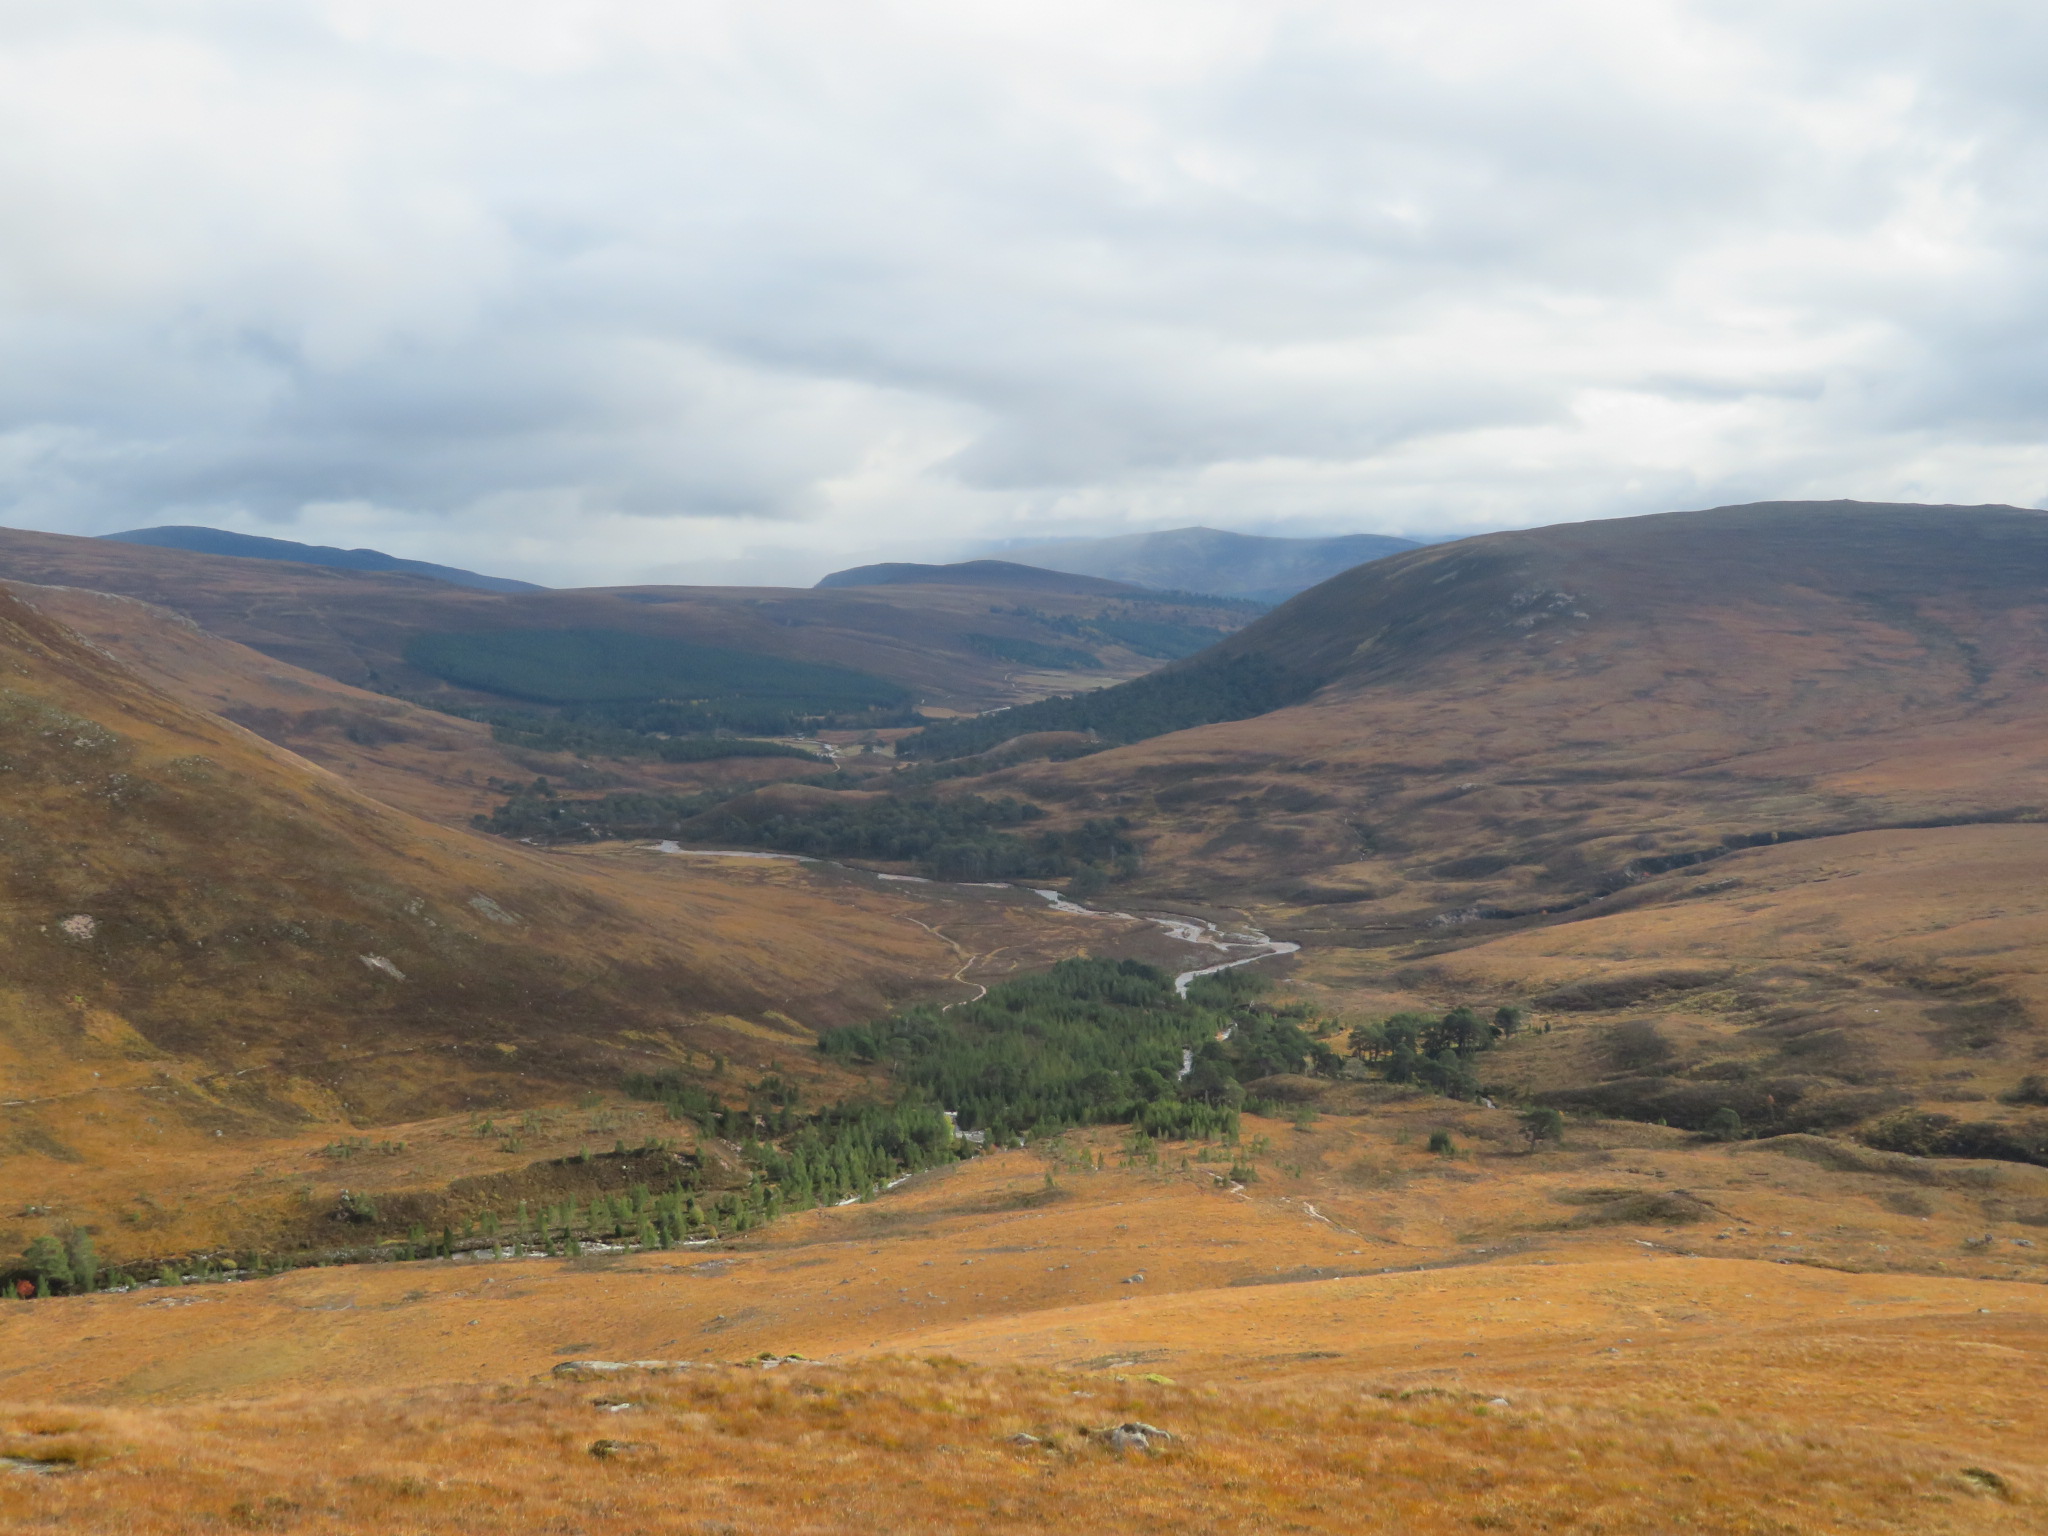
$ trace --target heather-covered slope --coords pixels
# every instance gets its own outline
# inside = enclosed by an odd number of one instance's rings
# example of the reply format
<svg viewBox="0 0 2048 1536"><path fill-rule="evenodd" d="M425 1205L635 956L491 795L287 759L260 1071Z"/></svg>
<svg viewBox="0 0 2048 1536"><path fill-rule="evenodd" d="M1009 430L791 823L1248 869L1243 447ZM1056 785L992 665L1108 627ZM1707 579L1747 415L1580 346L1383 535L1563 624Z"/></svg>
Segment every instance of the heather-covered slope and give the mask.
<svg viewBox="0 0 2048 1536"><path fill-rule="evenodd" d="M1826 504L1769 504L1493 535L1388 558L1304 594L1199 656L1090 704L1105 709L1177 680L1255 664L1310 691L1302 702L1248 719L1165 735L1069 764L1018 770L1012 780L1038 794L1141 813L1156 833L1151 862L1163 881L1212 889L1320 892L1384 923L1413 924L1472 910L1524 912L1584 900L1655 869L1748 841L1874 825L2024 817L2046 803L2036 766L2048 749L2039 706L2048 698L2048 516L2020 509Z"/></svg>
<svg viewBox="0 0 2048 1536"><path fill-rule="evenodd" d="M317 1131L325 1140L431 1112L534 1106L649 1068L749 1072L808 1065L811 1029L868 1018L905 994L946 988L966 957L930 925L903 921L904 899L764 878L728 878L681 861L557 857L415 820L232 725L177 703L17 598L0 595L0 1165L0 1188L53 1191L59 1219L108 1227L120 1202L182 1189L181 1159L243 1143L258 1162L277 1138ZM48 1216L11 1205L0 1211L0 1248L13 1253ZM1061 921L1019 913L1067 953Z"/></svg>

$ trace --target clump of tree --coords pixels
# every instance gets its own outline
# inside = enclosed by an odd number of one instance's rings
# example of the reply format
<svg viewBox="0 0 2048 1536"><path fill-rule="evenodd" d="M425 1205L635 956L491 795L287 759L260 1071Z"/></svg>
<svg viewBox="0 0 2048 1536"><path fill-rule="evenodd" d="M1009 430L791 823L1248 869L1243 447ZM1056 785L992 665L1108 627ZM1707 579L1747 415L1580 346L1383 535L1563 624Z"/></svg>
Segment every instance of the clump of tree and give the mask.
<svg viewBox="0 0 2048 1536"><path fill-rule="evenodd" d="M632 792L615 793L593 798L564 798L544 776L514 793L491 813L471 818L477 829L502 836L542 842L580 842L632 838L657 838L673 836L675 829L730 798L731 791L684 795Z"/></svg>
<svg viewBox="0 0 2048 1536"><path fill-rule="evenodd" d="M1283 1072L1336 1071L1342 1061L1294 1021L1252 1004L1266 981L1241 970L1195 980L1180 998L1166 974L1139 961L1067 960L1042 973L1002 983L981 999L943 1012L929 1006L910 1008L874 1024L831 1031L821 1037L820 1050L850 1064L886 1064L896 1078L931 1101L955 1108L960 1125L1003 1141L1085 1124L1129 1124L1153 1138L1234 1136L1247 1095L1244 1083Z"/></svg>
<svg viewBox="0 0 2048 1536"><path fill-rule="evenodd" d="M1862 1132L1862 1141L1877 1149L1919 1156L1943 1156L1987 1159L2048 1166L2048 1121L2040 1120L2024 1123L1962 1120L1943 1113L1908 1110L1893 1114Z"/></svg>
<svg viewBox="0 0 2048 1536"><path fill-rule="evenodd" d="M100 1268L91 1234L84 1228L73 1226L60 1235L42 1234L32 1240L22 1254L19 1268L25 1272L36 1296L89 1293L99 1288Z"/></svg>
<svg viewBox="0 0 2048 1536"><path fill-rule="evenodd" d="M1496 1009L1489 1020L1470 1005L1458 1005L1439 1015L1408 1011L1352 1028L1347 1039L1349 1054L1391 1082L1417 1085L1458 1099L1473 1100L1482 1096L1476 1063L1479 1057L1523 1028L1524 1010L1511 1004Z"/></svg>

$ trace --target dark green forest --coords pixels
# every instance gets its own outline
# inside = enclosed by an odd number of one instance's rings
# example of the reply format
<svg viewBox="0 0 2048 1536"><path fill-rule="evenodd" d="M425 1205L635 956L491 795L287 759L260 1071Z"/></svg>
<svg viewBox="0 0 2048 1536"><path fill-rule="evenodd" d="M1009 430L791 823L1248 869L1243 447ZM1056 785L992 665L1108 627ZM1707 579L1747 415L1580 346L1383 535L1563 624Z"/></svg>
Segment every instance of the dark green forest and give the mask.
<svg viewBox="0 0 2048 1536"><path fill-rule="evenodd" d="M1052 645L1036 641L975 633L965 636L970 648L982 655L1033 667L1058 670L1092 670L1101 668L1100 658L1088 651L1075 647Z"/></svg>
<svg viewBox="0 0 2048 1536"><path fill-rule="evenodd" d="M1282 1073L1338 1072L1342 1059L1302 1027L1301 1018L1255 1004L1268 983L1242 968L1198 979L1178 998L1166 973L1137 961L1077 959L993 987L984 998L943 1011L928 1005L910 1008L875 1024L829 1031L819 1041L824 1054L850 1064L883 1064L906 1089L956 1111L962 1128L987 1131L997 1142L1040 1136L1073 1125L1127 1123L1162 1140L1234 1136L1249 1082Z"/></svg>
<svg viewBox="0 0 2048 1536"><path fill-rule="evenodd" d="M805 717L838 716L904 706L910 697L902 686L852 670L677 639L601 628L568 628L420 634L407 645L404 658L412 666L451 683L509 697L556 705L671 703L713 710L720 705L769 709Z"/></svg>
<svg viewBox="0 0 2048 1536"><path fill-rule="evenodd" d="M1070 830L1031 829L1045 815L1041 807L1015 799L966 796L943 800L927 797L852 798L784 809L762 818L717 810L732 799L729 790L679 796L629 791L588 798L564 798L546 779L538 779L473 824L497 835L548 842L687 838L694 842L763 849L819 858L846 858L910 864L928 878L971 881L1069 877L1091 871L1100 879L1137 873L1138 851L1127 836L1128 818L1096 819Z"/></svg>

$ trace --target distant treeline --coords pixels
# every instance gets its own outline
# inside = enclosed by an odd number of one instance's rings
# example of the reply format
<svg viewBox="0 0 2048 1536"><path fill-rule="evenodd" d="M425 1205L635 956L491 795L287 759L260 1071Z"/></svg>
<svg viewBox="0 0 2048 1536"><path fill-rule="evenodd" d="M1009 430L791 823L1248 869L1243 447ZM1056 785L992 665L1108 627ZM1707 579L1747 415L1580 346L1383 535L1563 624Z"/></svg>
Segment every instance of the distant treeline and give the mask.
<svg viewBox="0 0 2048 1536"><path fill-rule="evenodd" d="M672 1120L693 1122L704 1141L719 1138L735 1147L737 1159L679 1152L661 1144L557 1160L597 1175L608 1169L644 1168L652 1175L621 1191L473 1213L428 1225L396 1210L417 1197L385 1199L345 1191L331 1215L334 1235L347 1246L197 1254L109 1268L100 1261L84 1227L36 1237L11 1267L0 1261L0 1285L8 1295L80 1294L153 1282L166 1285L248 1278L321 1265L523 1253L575 1256L589 1243L655 1249L744 1233L787 1212L867 1196L898 1176L974 1154L935 1107L910 1095L888 1106L861 1101L806 1111L797 1085L769 1074L733 1105L680 1076L639 1074L625 1080L628 1095L665 1104Z"/></svg>
<svg viewBox="0 0 2048 1536"><path fill-rule="evenodd" d="M671 839L771 850L804 856L909 863L929 878L964 881L1057 878L1091 874L1090 887L1138 872L1138 851L1127 836L1128 818L1094 819L1075 829L1025 831L1046 815L1041 807L1011 798L990 799L976 796L825 800L750 818L729 810L709 816L733 798L727 790L688 795L625 792L584 799L562 797L546 779L538 779L489 814L472 819L480 830L537 841L589 841L630 838Z"/></svg>
<svg viewBox="0 0 2048 1536"><path fill-rule="evenodd" d="M1092 617L1056 614L1025 606L995 610L1027 618L1046 627L1083 640L1121 645L1144 656L1176 661L1217 643L1228 631L1207 625L1195 625L1158 617L1156 608L1135 605L1105 611Z"/></svg>
<svg viewBox="0 0 2048 1536"><path fill-rule="evenodd" d="M1014 737L1037 732L1089 732L1112 744L1130 742L1210 723L1247 718L1300 701L1316 688L1316 682L1255 653L1207 661L1199 660L1099 691L1053 698L968 719L935 723L897 743L898 758L944 760L980 753Z"/></svg>
<svg viewBox="0 0 2048 1536"><path fill-rule="evenodd" d="M1242 969L1198 979L1178 998L1168 975L1142 962L1080 959L994 986L984 998L943 1011L929 1005L913 1007L876 1023L826 1032L819 1041L822 1052L848 1064L885 1064L907 1090L956 1111L961 1127L985 1131L1000 1142L1085 1124L1128 1123L1156 1138L1233 1136L1248 1095L1243 1083L1282 1073L1337 1073L1342 1059L1288 1016L1251 1003L1268 983Z"/></svg>
<svg viewBox="0 0 2048 1536"><path fill-rule="evenodd" d="M979 654L992 658L1045 669L1064 670L1082 670L1099 669L1102 664L1099 657L1090 652L1074 647L1051 645L1036 641L976 633L966 635L968 646Z"/></svg>
<svg viewBox="0 0 2048 1536"><path fill-rule="evenodd" d="M404 658L415 668L463 687L560 708L559 716L514 709L476 713L495 725L538 738L518 744L570 750L615 750L624 736L699 735L722 729L781 735L812 721L858 721L866 725L901 717L914 700L899 684L853 670L672 638L595 627L421 634L408 643Z"/></svg>
<svg viewBox="0 0 2048 1536"><path fill-rule="evenodd" d="M817 753L783 743L752 738L702 734L668 735L611 724L582 715L547 716L525 711L485 709L471 715L491 724L494 741L531 750L572 753L582 757L637 758L674 762L697 762L723 759L777 757L821 761ZM757 728L794 731L800 724L787 716L767 715L756 718ZM678 711L667 722L695 730L708 728ZM734 711L719 711L721 723L730 724Z"/></svg>
<svg viewBox="0 0 2048 1536"><path fill-rule="evenodd" d="M715 807L730 795L728 790L689 795L669 795L645 792L618 792L591 799L562 798L546 778L540 778L518 791L488 815L471 818L477 829L503 836L542 842L583 842L613 839L673 837L678 826Z"/></svg>

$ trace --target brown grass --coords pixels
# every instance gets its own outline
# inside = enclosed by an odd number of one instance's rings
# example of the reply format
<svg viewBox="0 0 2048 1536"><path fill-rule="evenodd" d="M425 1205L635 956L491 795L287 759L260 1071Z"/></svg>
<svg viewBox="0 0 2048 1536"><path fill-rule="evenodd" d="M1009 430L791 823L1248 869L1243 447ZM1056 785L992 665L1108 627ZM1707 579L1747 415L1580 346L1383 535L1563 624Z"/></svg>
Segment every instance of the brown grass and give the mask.
<svg viewBox="0 0 2048 1536"><path fill-rule="evenodd" d="M1400 1388L1357 1377L1303 1385L1167 1385L1020 1368L983 1367L935 1356L839 1366L726 1367L605 1382L547 1381L497 1388L412 1389L159 1411L97 1410L64 1437L82 1470L60 1477L0 1479L0 1516L14 1525L131 1533L258 1529L352 1532L585 1531L1000 1531L1145 1532L1570 1530L1616 1532L2035 1531L2043 1513L2036 1462L1982 1454L1911 1422L1874 1429L1843 1418L1733 1414L1678 1382L1595 1391L1512 1387L1504 1404L1482 1387ZM1098 1432L1136 1419L1175 1436L1152 1453L1107 1449ZM1886 1350L1825 1350L1827 1371L1869 1369Z"/></svg>
<svg viewBox="0 0 2048 1536"><path fill-rule="evenodd" d="M248 1528L424 1532L474 1528L482 1508L504 1530L1128 1530L2019 1531L2039 1528L2048 1489L2048 1426L2035 1385L2048 1356L2048 1293L2016 1226L1985 1214L2020 1188L1920 1186L1939 1208L1926 1219L1886 1208L1896 1177L1844 1160L1699 1146L1653 1128L1573 1126L1562 1151L1523 1156L1493 1136L1510 1118L1419 1101L1295 1128L1248 1124L1260 1182L1233 1193L1181 1152L1122 1166L1110 1136L978 1159L865 1204L806 1214L714 1251L584 1259L389 1265L0 1308L0 1455L48 1445L71 1471L0 1480L0 1522L128 1532ZM1672 1228L1648 1199L1632 1224L1560 1226L1570 1201L1677 1188L1715 1208L1709 1223ZM1159 1454L1116 1454L1087 1433L1130 1419L1172 1432ZM558 1363L583 1358L695 1361L669 1373L556 1377ZM1473 1150L1445 1160L1421 1149L1438 1123ZM1347 1175L1363 1161L1395 1176L1364 1188ZM1989 1226L2002 1253L1963 1244ZM1062 1198L1038 1201L1051 1167Z"/></svg>

